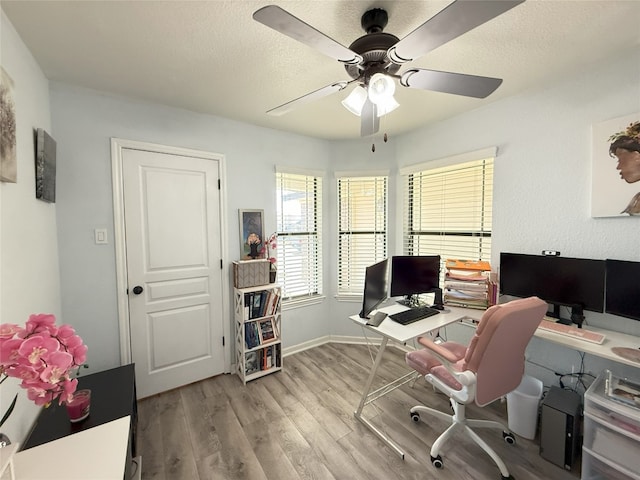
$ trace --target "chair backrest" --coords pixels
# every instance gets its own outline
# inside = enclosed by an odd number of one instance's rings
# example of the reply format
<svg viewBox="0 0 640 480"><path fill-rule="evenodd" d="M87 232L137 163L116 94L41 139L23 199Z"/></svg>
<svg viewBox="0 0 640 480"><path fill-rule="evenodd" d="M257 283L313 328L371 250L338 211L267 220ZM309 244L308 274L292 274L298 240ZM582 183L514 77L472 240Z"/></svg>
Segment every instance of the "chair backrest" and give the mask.
<svg viewBox="0 0 640 480"><path fill-rule="evenodd" d="M547 310L547 303L536 297L529 297L490 307L483 315L475 333L468 346L463 365L463 370L470 370L476 373L477 378L475 402L481 406L488 404L514 390L520 383L524 373L526 348Z"/></svg>

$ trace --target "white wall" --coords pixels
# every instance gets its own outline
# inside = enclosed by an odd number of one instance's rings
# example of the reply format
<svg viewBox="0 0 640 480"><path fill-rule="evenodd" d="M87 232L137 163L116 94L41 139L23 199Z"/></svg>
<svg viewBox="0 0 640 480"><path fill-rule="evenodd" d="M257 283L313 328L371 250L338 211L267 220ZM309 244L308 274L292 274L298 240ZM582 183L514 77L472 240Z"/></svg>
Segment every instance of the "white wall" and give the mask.
<svg viewBox="0 0 640 480"><path fill-rule="evenodd" d="M11 24L2 11L0 30L0 62L13 81L13 98L15 106L17 129L16 133L18 173L17 183L0 183L0 323L24 324L31 313L54 313L62 322L60 303L59 278L57 247L56 205L35 199L35 170L34 129L43 128L56 139L56 134L50 120L49 90L48 81ZM6 411L16 392L20 392L15 410L1 430L14 441L21 441L29 429L39 410L26 397L25 391L18 387L17 379L7 379L0 389L0 417Z"/></svg>
<svg viewBox="0 0 640 480"><path fill-rule="evenodd" d="M225 156L227 178L226 183L228 264L240 257L238 209L265 209L265 233L275 232L275 165L325 170L329 154L328 142L244 124L221 118L158 105L154 105L54 83L51 88L51 105L58 143L58 216L62 293L62 309L68 321L78 329L89 347L88 362L90 371L98 371L118 365L120 361L119 338L116 297L111 170L110 138L115 137L219 153ZM321 304L309 308L292 310L283 317L283 341L285 347L327 335L330 329ZM93 233L95 228L107 228L109 245L95 245Z"/></svg>

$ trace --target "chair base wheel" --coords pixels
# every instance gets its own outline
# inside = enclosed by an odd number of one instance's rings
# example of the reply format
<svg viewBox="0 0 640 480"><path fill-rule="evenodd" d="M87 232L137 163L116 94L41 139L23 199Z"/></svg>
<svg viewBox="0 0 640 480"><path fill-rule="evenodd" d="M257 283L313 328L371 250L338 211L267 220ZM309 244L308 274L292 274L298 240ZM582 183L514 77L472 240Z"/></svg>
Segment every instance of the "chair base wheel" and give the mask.
<svg viewBox="0 0 640 480"><path fill-rule="evenodd" d="M514 445L516 442L515 437L512 433L508 432L503 432L503 438L506 443L510 445Z"/></svg>
<svg viewBox="0 0 640 480"><path fill-rule="evenodd" d="M444 465L443 466L443 461L440 455L436 456L438 457L433 457L432 455L431 460L432 464L435 468L442 469Z"/></svg>
<svg viewBox="0 0 640 480"><path fill-rule="evenodd" d="M419 423L420 421L420 417L419 413L415 412L410 412L410 416L412 421L416 423Z"/></svg>

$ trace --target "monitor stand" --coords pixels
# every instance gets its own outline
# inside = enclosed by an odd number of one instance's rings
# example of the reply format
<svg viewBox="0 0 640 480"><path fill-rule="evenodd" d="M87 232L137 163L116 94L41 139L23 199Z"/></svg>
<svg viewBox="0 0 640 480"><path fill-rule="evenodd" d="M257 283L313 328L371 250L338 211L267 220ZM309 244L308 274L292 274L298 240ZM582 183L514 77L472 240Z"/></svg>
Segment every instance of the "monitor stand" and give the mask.
<svg viewBox="0 0 640 480"><path fill-rule="evenodd" d="M407 295L402 298L403 299L396 300L397 303L404 306L411 308L418 307L419 305L419 299L418 295Z"/></svg>
<svg viewBox="0 0 640 480"><path fill-rule="evenodd" d="M556 319L556 323L560 323L566 325L571 325L571 320L569 319L562 318L560 312L560 305L558 304L553 304L553 311L551 312L547 312L547 316L551 317Z"/></svg>
<svg viewBox="0 0 640 480"><path fill-rule="evenodd" d="M569 319L562 318L560 312L560 304L553 304L553 312L548 312L547 314L549 317L556 318L558 323L569 325L576 324L577 328L581 328L585 318L583 313L583 309L581 305L570 305L571 309L571 315Z"/></svg>

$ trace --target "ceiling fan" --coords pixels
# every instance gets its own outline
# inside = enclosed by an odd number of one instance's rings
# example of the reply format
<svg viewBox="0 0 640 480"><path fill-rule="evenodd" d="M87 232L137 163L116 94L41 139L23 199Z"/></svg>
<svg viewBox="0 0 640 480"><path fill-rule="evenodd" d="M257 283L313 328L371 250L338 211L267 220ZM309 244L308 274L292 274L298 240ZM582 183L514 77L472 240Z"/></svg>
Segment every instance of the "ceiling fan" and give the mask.
<svg viewBox="0 0 640 480"><path fill-rule="evenodd" d="M379 131L379 117L399 106L393 98L396 78L403 87L442 92L478 98L484 98L497 89L503 79L415 68L410 68L401 74L397 73L402 65L418 58L461 35L515 7L525 0L456 0L402 39L383 31L389 19L386 10L376 8L366 11L361 18L361 25L366 34L356 40L347 48L276 5L268 5L254 12L254 20L307 45L342 63L352 80L338 81L269 110L267 114L280 116L303 104L325 97L354 83L359 84L342 103L348 109L361 117L361 137L371 135Z"/></svg>

